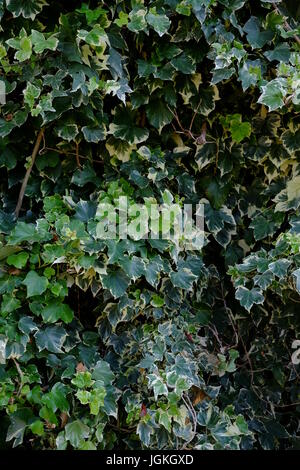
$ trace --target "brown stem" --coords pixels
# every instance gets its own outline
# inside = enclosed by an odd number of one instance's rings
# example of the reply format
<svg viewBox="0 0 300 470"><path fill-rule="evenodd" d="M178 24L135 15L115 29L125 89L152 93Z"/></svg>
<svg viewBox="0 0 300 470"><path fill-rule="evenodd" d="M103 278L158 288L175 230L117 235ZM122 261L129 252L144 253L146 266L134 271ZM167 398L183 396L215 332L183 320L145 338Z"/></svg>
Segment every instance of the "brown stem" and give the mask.
<svg viewBox="0 0 300 470"><path fill-rule="evenodd" d="M16 359L14 358L12 358L15 364L17 370L20 377L20 381L19 388L17 394L17 396L19 396L21 392L23 386L23 382L24 376L22 371Z"/></svg>
<svg viewBox="0 0 300 470"><path fill-rule="evenodd" d="M19 217L19 213L21 209L24 196L28 182L31 172L33 168L38 151L43 137L44 132L44 128L42 128L39 132L36 141L31 157L31 161L30 165L27 170L21 187L15 211L15 215L17 219Z"/></svg>
<svg viewBox="0 0 300 470"><path fill-rule="evenodd" d="M75 144L76 148L76 161L78 168L82 168L81 167L79 156L79 144L76 140Z"/></svg>

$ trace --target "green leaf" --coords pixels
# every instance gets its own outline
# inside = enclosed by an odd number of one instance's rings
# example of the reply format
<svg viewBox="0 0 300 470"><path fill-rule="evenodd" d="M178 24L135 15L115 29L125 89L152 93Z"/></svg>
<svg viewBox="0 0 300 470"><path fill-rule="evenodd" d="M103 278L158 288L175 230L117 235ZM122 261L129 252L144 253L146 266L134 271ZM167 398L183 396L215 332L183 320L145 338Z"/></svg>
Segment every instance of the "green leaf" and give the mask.
<svg viewBox="0 0 300 470"><path fill-rule="evenodd" d="M197 276L189 269L184 268L177 272L173 272L170 274L170 278L173 285L176 287L188 290L192 290L193 286L193 283L197 280Z"/></svg>
<svg viewBox="0 0 300 470"><path fill-rule="evenodd" d="M120 270L113 271L106 275L103 275L101 279L103 287L109 290L113 296L114 298L118 298L122 296L126 291L130 283L130 279L128 277L121 268Z"/></svg>
<svg viewBox="0 0 300 470"><path fill-rule="evenodd" d="M92 374L92 378L97 381L102 381L105 386L109 385L113 382L114 378L114 374L111 370L110 366L107 362L103 360L99 360L96 364L94 370Z"/></svg>
<svg viewBox="0 0 300 470"><path fill-rule="evenodd" d="M287 274L287 271L290 266L292 263L292 261L284 258L283 258L276 261L272 262L268 265L268 269L280 279L284 278Z"/></svg>
<svg viewBox="0 0 300 470"><path fill-rule="evenodd" d="M20 408L10 416L10 424L7 431L6 441L11 441L9 440L15 439L13 446L14 448L18 445L22 444L25 431L27 426L33 418L33 414L31 409L27 408Z"/></svg>
<svg viewBox="0 0 300 470"><path fill-rule="evenodd" d="M41 91L41 89L30 83L28 83L26 88L23 92L24 96L24 100L26 104L28 104L30 108L33 108L34 105L36 100L40 95Z"/></svg>
<svg viewBox="0 0 300 470"><path fill-rule="evenodd" d="M85 126L81 128L86 141L88 142L92 142L97 143L105 139L105 131L102 127L92 126Z"/></svg>
<svg viewBox="0 0 300 470"><path fill-rule="evenodd" d="M94 382L92 379L91 373L89 371L85 371L83 372L77 372L75 377L71 380L72 384L81 389L91 387Z"/></svg>
<svg viewBox="0 0 300 470"><path fill-rule="evenodd" d="M66 304L61 303L61 301L57 300L52 300L42 309L41 313L43 320L47 323L55 323L56 321L61 320L65 323L69 323L73 320L74 314L70 307Z"/></svg>
<svg viewBox="0 0 300 470"><path fill-rule="evenodd" d="M271 50L264 52L265 58L266 56L269 61L274 61L284 62L288 63L291 55L289 46L287 43L283 43Z"/></svg>
<svg viewBox="0 0 300 470"><path fill-rule="evenodd" d="M142 443L147 447L150 445L150 440L151 436L154 432L154 429L148 424L143 421L140 421L138 424L137 429L137 433Z"/></svg>
<svg viewBox="0 0 300 470"><path fill-rule="evenodd" d="M260 22L257 17L252 16L246 23L243 28L247 35L247 39L252 49L257 48L261 48L268 42L273 38L274 32L268 30L263 32L260 27Z"/></svg>
<svg viewBox="0 0 300 470"><path fill-rule="evenodd" d="M296 288L299 294L300 292L300 268L298 268L298 269L292 272L292 274L296 279Z"/></svg>
<svg viewBox="0 0 300 470"><path fill-rule="evenodd" d="M25 18L29 18L32 20L34 20L37 14L41 12L42 8L47 5L46 0L6 0L6 5L8 10L12 13L15 18L21 15Z"/></svg>
<svg viewBox="0 0 300 470"><path fill-rule="evenodd" d="M168 124L172 121L173 117L172 113L169 110L163 101L161 100L152 100L146 107L146 114L149 121L151 125L158 129L160 134L164 126Z"/></svg>
<svg viewBox="0 0 300 470"><path fill-rule="evenodd" d="M154 374L151 374L146 377L148 377L149 385L153 389L156 402L158 397L160 395L168 395L168 390L167 386L160 377Z"/></svg>
<svg viewBox="0 0 300 470"><path fill-rule="evenodd" d="M143 8L136 7L136 8L132 10L129 14L129 18L128 29L133 32L136 33L146 30L147 26L146 17L147 10Z"/></svg>
<svg viewBox="0 0 300 470"><path fill-rule="evenodd" d="M21 303L20 300L10 295L6 294L4 294L2 300L0 312L3 317L7 316L10 313L16 310L21 307Z"/></svg>
<svg viewBox="0 0 300 470"><path fill-rule="evenodd" d="M243 307L250 312L251 309L254 304L262 304L264 301L264 296L263 296L261 291L257 288L253 288L250 290L245 287L241 286L237 288L236 295L236 299L238 299Z"/></svg>
<svg viewBox="0 0 300 470"><path fill-rule="evenodd" d="M119 261L119 263L122 268L129 278L135 281L135 280L139 278L143 275L145 274L145 263L142 259L135 256L131 257L133 258L127 257L125 257Z"/></svg>
<svg viewBox="0 0 300 470"><path fill-rule="evenodd" d="M27 298L38 295L41 295L46 290L48 286L48 282L47 278L43 276L39 276L35 271L29 271L24 280L23 283L27 288Z"/></svg>
<svg viewBox="0 0 300 470"><path fill-rule="evenodd" d="M40 242L50 240L52 236L48 229L49 229L48 223L44 220L42 223L34 225L30 223L20 222L18 221L14 229L12 230L8 239L8 245L18 245L23 242L31 243L32 244L36 242Z"/></svg>
<svg viewBox="0 0 300 470"><path fill-rule="evenodd" d="M57 326L46 327L44 330L39 330L35 335L36 344L39 351L46 349L51 352L56 353L62 353L62 346L67 336L66 332L63 327Z"/></svg>
<svg viewBox="0 0 300 470"><path fill-rule="evenodd" d="M178 71L182 72L184 74L188 75L194 73L195 73L196 68L191 58L187 56L185 52L182 53L182 54L171 60L171 63L174 68Z"/></svg>
<svg viewBox="0 0 300 470"><path fill-rule="evenodd" d="M78 38L85 41L88 44L92 46L99 46L97 47L104 46L108 41L108 39L104 29L100 26L101 25L96 24L91 31L81 30L78 31Z"/></svg>
<svg viewBox="0 0 300 470"><path fill-rule="evenodd" d="M109 129L109 133L115 137L125 141L130 144L137 144L143 142L148 138L149 132L148 130L136 126L133 115L125 110L121 110L117 115L113 123L110 124Z"/></svg>
<svg viewBox="0 0 300 470"><path fill-rule="evenodd" d="M31 430L33 433L34 434L38 436L43 436L44 434L44 426L42 421L38 420L36 420L29 426Z"/></svg>
<svg viewBox="0 0 300 470"><path fill-rule="evenodd" d="M163 14L159 14L156 12L156 8L154 7L155 8L150 8L149 12L146 17L147 23L157 32L160 37L167 33L171 23L167 16Z"/></svg>
<svg viewBox="0 0 300 470"><path fill-rule="evenodd" d="M98 415L100 410L104 405L104 399L106 395L106 389L102 386L100 386L91 391L90 408L90 413L93 415Z"/></svg>
<svg viewBox="0 0 300 470"><path fill-rule="evenodd" d="M273 111L280 108L284 105L284 98L286 94L286 91L281 80L279 79L274 79L265 85L261 87L262 93L259 98L258 102L266 105L269 109L269 111Z"/></svg>
<svg viewBox="0 0 300 470"><path fill-rule="evenodd" d="M32 30L31 38L35 53L39 54L43 52L47 49L52 50L52 51L56 50L58 43L58 39L54 36L56 35L52 35L46 39L45 38L44 34L41 33L35 30Z"/></svg>
<svg viewBox="0 0 300 470"><path fill-rule="evenodd" d="M88 163L81 169L77 169L74 173L72 179L72 183L78 186L82 187L88 183L92 183L96 185L99 181L99 180L95 171L93 167Z"/></svg>
<svg viewBox="0 0 300 470"><path fill-rule="evenodd" d="M56 127L56 131L59 137L60 137L64 140L68 141L69 142L73 140L74 141L79 132L78 126L75 124L63 124L61 125Z"/></svg>
<svg viewBox="0 0 300 470"><path fill-rule="evenodd" d="M82 443L84 439L89 437L90 432L90 428L86 425L80 420L76 420L71 423L68 423L65 427L65 434L66 438L71 444L74 448L78 448Z"/></svg>
<svg viewBox="0 0 300 470"><path fill-rule="evenodd" d="M11 265L19 269L21 269L25 267L29 258L29 257L28 253L24 252L20 252L20 253L10 255L7 259L7 264Z"/></svg>

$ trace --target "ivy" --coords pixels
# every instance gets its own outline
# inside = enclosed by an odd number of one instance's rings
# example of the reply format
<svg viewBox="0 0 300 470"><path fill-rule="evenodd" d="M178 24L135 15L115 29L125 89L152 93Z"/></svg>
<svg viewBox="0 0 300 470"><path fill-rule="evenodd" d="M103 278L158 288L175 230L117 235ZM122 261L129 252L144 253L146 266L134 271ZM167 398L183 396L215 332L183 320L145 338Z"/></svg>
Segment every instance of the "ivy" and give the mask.
<svg viewBox="0 0 300 470"><path fill-rule="evenodd" d="M47 2L43 0L7 0L0 5L1 118L0 123L0 448L97 450L124 449L293 449L298 447L299 395L299 350L300 240L299 11L292 1L192 0L90 2ZM174 204L182 208L185 203L203 209L203 247L193 243L187 249L184 236L174 241L164 236L175 227ZM170 220L157 215L153 238L145 237L151 204L163 207ZM128 229L122 222L124 197L128 204ZM113 222L118 236L110 240L106 235Z"/></svg>

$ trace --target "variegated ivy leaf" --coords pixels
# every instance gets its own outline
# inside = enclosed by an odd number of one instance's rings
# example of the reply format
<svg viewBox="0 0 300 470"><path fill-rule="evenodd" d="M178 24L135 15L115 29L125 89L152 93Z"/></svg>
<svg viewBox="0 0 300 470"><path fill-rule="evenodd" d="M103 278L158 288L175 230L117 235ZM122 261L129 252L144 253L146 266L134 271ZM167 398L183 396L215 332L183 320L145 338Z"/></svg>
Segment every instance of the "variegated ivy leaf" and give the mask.
<svg viewBox="0 0 300 470"><path fill-rule="evenodd" d="M271 81L265 85L261 87L262 93L257 102L264 104L268 107L269 111L273 111L280 108L284 105L284 99L287 94L287 84L286 79L282 78L278 78Z"/></svg>
<svg viewBox="0 0 300 470"><path fill-rule="evenodd" d="M37 14L41 12L42 8L47 5L46 0L6 0L6 5L8 10L12 13L15 18L21 15L25 18L29 18L32 20L34 20Z"/></svg>
<svg viewBox="0 0 300 470"><path fill-rule="evenodd" d="M39 87L31 83L28 83L27 86L23 92L24 96L24 99L25 103L29 105L30 109L32 109L35 103L35 102L38 98L40 96L41 90Z"/></svg>
<svg viewBox="0 0 300 470"><path fill-rule="evenodd" d="M114 137L125 141L129 144L137 144L143 142L148 138L149 132L147 129L138 127L134 121L134 116L129 112L122 110L115 118L113 123L110 124L109 129L109 133L113 135Z"/></svg>
<svg viewBox="0 0 300 470"><path fill-rule="evenodd" d="M295 278L296 282L296 288L299 294L300 294L300 268L298 268L298 269L292 272L292 274Z"/></svg>
<svg viewBox="0 0 300 470"><path fill-rule="evenodd" d="M286 276L287 272L288 269L292 262L292 261L283 258L276 261L270 263L268 267L272 273L280 279L284 278Z"/></svg>
<svg viewBox="0 0 300 470"><path fill-rule="evenodd" d="M46 40L45 35L35 30L32 30L31 37L32 45L33 43L34 52L38 54L39 54L45 51L44 50L48 49L53 51L56 50L58 44L58 40L55 35L51 35Z"/></svg>
<svg viewBox="0 0 300 470"><path fill-rule="evenodd" d="M137 5L129 14L129 16L128 29L133 32L137 33L141 31L145 31L147 29L147 25L146 18L147 10L138 6Z"/></svg>
<svg viewBox="0 0 300 470"><path fill-rule="evenodd" d="M62 125L56 127L56 131L59 137L69 142L75 139L79 132L78 126L75 124L60 124Z"/></svg>
<svg viewBox="0 0 300 470"><path fill-rule="evenodd" d="M238 299L239 300L241 305L242 305L249 313L254 304L262 304L264 301L264 297L261 291L257 288L253 288L249 290L248 288L241 286L237 288L236 295L236 299Z"/></svg>
<svg viewBox="0 0 300 470"><path fill-rule="evenodd" d="M56 325L54 326L44 328L46 329L41 329L35 333L34 337L39 351L46 349L51 352L56 353L62 353L62 346L67 336L66 330L60 326Z"/></svg>
<svg viewBox="0 0 300 470"><path fill-rule="evenodd" d="M108 38L106 33L104 29L99 25L95 25L92 30L88 31L84 30L79 30L77 34L77 37L81 40L85 41L88 44L92 46L105 47L108 42Z"/></svg>
<svg viewBox="0 0 300 470"><path fill-rule="evenodd" d="M11 47L18 50L15 54L15 59L21 62L25 61L31 57L32 53L32 45L31 38L27 36L26 30L22 27L19 37L11 38L13 39L8 39L6 42L10 48Z"/></svg>
<svg viewBox="0 0 300 470"><path fill-rule="evenodd" d="M170 21L166 15L157 13L155 6L154 8L150 8L149 12L146 17L147 23L157 32L159 36L163 36L168 30L170 26Z"/></svg>
<svg viewBox="0 0 300 470"><path fill-rule="evenodd" d="M168 389L162 378L155 374L151 374L147 375L149 385L153 390L155 399L157 402L158 396L163 395L167 396L168 394Z"/></svg>

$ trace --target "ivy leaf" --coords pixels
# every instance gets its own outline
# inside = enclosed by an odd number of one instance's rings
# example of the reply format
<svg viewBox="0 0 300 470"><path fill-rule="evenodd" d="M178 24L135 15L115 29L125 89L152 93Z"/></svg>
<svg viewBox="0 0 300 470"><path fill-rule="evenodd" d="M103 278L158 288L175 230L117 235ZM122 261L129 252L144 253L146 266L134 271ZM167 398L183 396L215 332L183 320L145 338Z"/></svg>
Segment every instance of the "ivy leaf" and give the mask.
<svg viewBox="0 0 300 470"><path fill-rule="evenodd" d="M15 439L13 446L14 448L18 445L22 444L25 431L27 426L33 418L33 413L31 409L27 408L21 407L10 416L10 424L7 431L6 441L11 441L9 440Z"/></svg>
<svg viewBox="0 0 300 470"><path fill-rule="evenodd" d="M72 183L78 186L82 187L88 183L92 183L96 185L99 181L99 179L96 174L95 170L93 168L90 163L88 163L81 169L78 168L74 173L72 179Z"/></svg>
<svg viewBox="0 0 300 470"><path fill-rule="evenodd" d="M187 56L187 55L184 51L183 53L170 61L172 65L176 70L188 75L194 73L195 73L196 68L191 58Z"/></svg>
<svg viewBox="0 0 300 470"><path fill-rule="evenodd" d="M35 335L35 340L39 351L46 349L51 352L56 353L63 353L61 348L67 336L66 330L60 326L55 325L55 326L48 327L43 330L39 330Z"/></svg>
<svg viewBox="0 0 300 470"><path fill-rule="evenodd" d="M68 423L65 427L65 434L66 438L71 444L74 448L78 448L84 439L89 437L90 432L90 428L86 425L80 420L76 420L71 423Z"/></svg>
<svg viewBox="0 0 300 470"><path fill-rule="evenodd" d="M197 276L189 269L184 268L177 272L173 272L170 274L170 278L174 286L180 288L188 290L192 290L193 284L197 279Z"/></svg>
<svg viewBox="0 0 300 470"><path fill-rule="evenodd" d="M24 333L28 335L31 334L32 331L34 331L38 330L37 324L33 321L33 318L28 316L21 317L18 323L18 328Z"/></svg>
<svg viewBox="0 0 300 470"><path fill-rule="evenodd" d="M28 104L31 109L33 108L35 102L40 95L41 91L42 90L38 87L37 87L31 83L28 83L27 86L23 92L24 96L24 100L26 104Z"/></svg>
<svg viewBox="0 0 300 470"><path fill-rule="evenodd" d="M125 141L131 144L136 144L140 143L144 141L148 138L149 132L147 129L140 128L135 125L132 114L125 111L121 111L116 117L113 123L110 124L109 129L109 133L115 137Z"/></svg>
<svg viewBox="0 0 300 470"><path fill-rule="evenodd" d="M114 374L111 370L110 366L107 362L103 360L99 360L96 364L92 374L92 378L97 381L99 380L102 381L105 386L109 385L113 382L114 378Z"/></svg>
<svg viewBox="0 0 300 470"><path fill-rule="evenodd" d="M251 134L251 124L248 122L241 122L233 121L231 125L231 131L233 140L239 143L240 142L246 137L249 137Z"/></svg>
<svg viewBox="0 0 300 470"><path fill-rule="evenodd" d="M167 16L163 14L159 14L156 12L156 8L154 7L155 8L150 8L149 12L146 17L146 19L149 25L157 32L160 37L164 35L168 30L170 26L170 21Z"/></svg>
<svg viewBox="0 0 300 470"><path fill-rule="evenodd" d="M45 51L44 50L48 49L54 51L56 50L58 43L58 39L54 36L56 35L51 35L49 38L45 39L45 36L41 33L35 30L32 30L31 39L34 48L34 52L38 54L39 54Z"/></svg>
<svg viewBox="0 0 300 470"><path fill-rule="evenodd" d="M135 281L135 280L139 278L143 275L145 274L145 263L142 259L135 256L131 257L133 258L127 257L125 257L119 261L120 265L129 278Z"/></svg>
<svg viewBox="0 0 300 470"><path fill-rule="evenodd" d="M254 229L254 234L255 240L260 240L272 235L273 235L280 226L284 219L284 213L275 212L272 210L255 216L253 220L249 226L250 228Z"/></svg>
<svg viewBox="0 0 300 470"><path fill-rule="evenodd" d="M17 245L25 241L31 244L37 242L46 241L52 238L52 237L48 230L48 225L43 226L41 225L37 226L33 224L18 221L14 229L12 230L8 239L8 245Z"/></svg>
<svg viewBox="0 0 300 470"><path fill-rule="evenodd" d="M8 122L5 120L0 118L0 137L3 138L10 134L13 129L15 128L15 125L13 121Z"/></svg>
<svg viewBox="0 0 300 470"><path fill-rule="evenodd" d="M97 143L105 139L105 132L104 128L96 126L84 126L83 128L82 126L82 131L87 142L92 142Z"/></svg>
<svg viewBox="0 0 300 470"><path fill-rule="evenodd" d="M167 396L168 394L168 390L167 386L160 377L154 374L150 374L146 377L148 377L149 385L153 389L156 402L159 395L163 395Z"/></svg>
<svg viewBox="0 0 300 470"><path fill-rule="evenodd" d="M290 58L291 53L290 50L289 46L287 43L283 43L276 47L272 50L264 52L265 58L266 56L269 61L276 61L288 63Z"/></svg>
<svg viewBox="0 0 300 470"><path fill-rule="evenodd" d="M59 137L60 137L64 140L68 141L69 142L76 139L74 138L79 134L78 126L75 124L63 124L61 125L56 127L55 129Z"/></svg>
<svg viewBox="0 0 300 470"><path fill-rule="evenodd" d="M39 276L35 271L29 271L23 282L24 286L25 284L27 288L27 298L38 295L40 295L45 292L48 286L48 282L47 278L43 276Z"/></svg>
<svg viewBox="0 0 300 470"><path fill-rule="evenodd" d="M70 307L66 304L61 303L61 301L57 300L52 300L47 306L42 309L41 313L43 320L47 323L54 323L59 320L61 319L64 323L69 323L73 320L74 314Z"/></svg>
<svg viewBox="0 0 300 470"><path fill-rule="evenodd" d="M133 32L136 33L146 30L147 26L146 17L147 10L143 8L136 7L136 8L132 10L129 14L129 18L128 29Z"/></svg>
<svg viewBox="0 0 300 470"><path fill-rule="evenodd" d="M130 280L127 275L126 275L122 269L118 269L120 270L113 271L106 275L102 275L102 283L103 287L109 290L114 297L114 298L118 298L122 296L126 291L127 287L129 286Z"/></svg>
<svg viewBox="0 0 300 470"><path fill-rule="evenodd" d="M292 263L292 261L284 258L283 258L269 264L268 267L272 273L276 275L279 279L281 279L285 277L287 273L287 271L289 267Z"/></svg>
<svg viewBox="0 0 300 470"><path fill-rule="evenodd" d="M7 264L11 265L19 269L21 269L25 267L27 263L29 257L28 253L24 252L19 252L21 253L10 255L7 259Z"/></svg>
<svg viewBox="0 0 300 470"><path fill-rule="evenodd" d="M95 217L96 212L97 208L97 204L95 202L91 201L86 201L80 200L76 205L75 210L76 208L75 217L75 218L83 222L87 222Z"/></svg>
<svg viewBox="0 0 300 470"><path fill-rule="evenodd" d="M236 295L236 299L238 299L243 307L250 312L251 309L254 304L262 304L264 301L264 297L261 291L257 288L253 288L250 290L245 287L241 286L237 288Z"/></svg>
<svg viewBox="0 0 300 470"><path fill-rule="evenodd" d="M294 152L299 150L300 146L300 129L299 129L295 132L293 132L289 130L284 131L281 136L281 140L282 140L284 146L290 154L293 154Z"/></svg>
<svg viewBox="0 0 300 470"><path fill-rule="evenodd" d="M20 300L10 295L6 294L4 294L2 299L1 308L1 314L4 318L5 317L10 313L20 308L21 304Z"/></svg>
<svg viewBox="0 0 300 470"><path fill-rule="evenodd" d="M269 270L268 270L259 275L254 276L253 281L254 279L254 284L259 286L261 289L266 290L271 284L274 278L274 274Z"/></svg>
<svg viewBox="0 0 300 470"><path fill-rule="evenodd" d="M252 49L257 48L262 48L268 41L272 40L274 34L271 30L265 31L260 30L260 22L257 17L252 16L245 24L243 29L247 34L247 38L248 42L252 48Z"/></svg>
<svg viewBox="0 0 300 470"><path fill-rule="evenodd" d="M147 447L150 445L150 440L151 436L154 432L154 429L150 425L143 421L140 421L138 424L137 429L137 433L142 443Z"/></svg>
<svg viewBox="0 0 300 470"><path fill-rule="evenodd" d="M300 292L300 268L298 268L298 269L292 272L292 274L296 279L296 288L299 294Z"/></svg>
<svg viewBox="0 0 300 470"><path fill-rule="evenodd" d="M157 100L152 100L146 107L146 114L151 125L158 129L160 134L164 126L168 124L172 121L173 117L172 113L169 110L163 101L161 99Z"/></svg>
<svg viewBox="0 0 300 470"><path fill-rule="evenodd" d="M266 105L269 109L269 111L273 111L280 108L284 105L284 98L286 94L286 91L281 80L275 79L265 85L261 87L262 93L259 98L258 102Z"/></svg>
<svg viewBox="0 0 300 470"><path fill-rule="evenodd" d="M38 420L36 420L29 426L31 430L33 433L34 434L38 436L43 436L44 434L44 425L42 421Z"/></svg>
<svg viewBox="0 0 300 470"><path fill-rule="evenodd" d="M77 35L79 39L83 40L88 44L92 46L99 46L97 47L103 46L108 42L108 38L106 33L105 32L105 31L100 25L96 24L91 31L81 30L79 30Z"/></svg>
<svg viewBox="0 0 300 470"><path fill-rule="evenodd" d="M21 15L25 18L29 18L32 20L34 20L37 14L41 12L42 8L47 4L46 0L6 0L6 5L8 10L12 13L15 18Z"/></svg>

